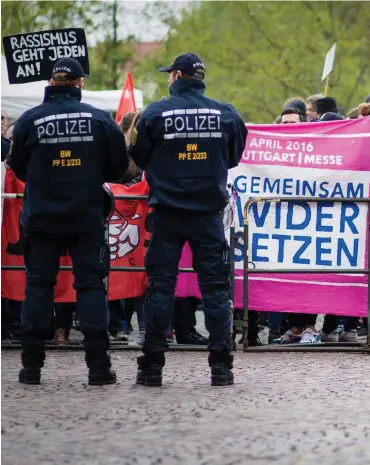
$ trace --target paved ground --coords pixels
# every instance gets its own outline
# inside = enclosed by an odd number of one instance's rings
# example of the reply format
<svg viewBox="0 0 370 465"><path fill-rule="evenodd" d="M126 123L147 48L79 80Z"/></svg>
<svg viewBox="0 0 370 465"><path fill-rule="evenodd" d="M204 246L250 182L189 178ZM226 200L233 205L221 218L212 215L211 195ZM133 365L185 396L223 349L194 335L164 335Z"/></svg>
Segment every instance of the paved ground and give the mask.
<svg viewBox="0 0 370 465"><path fill-rule="evenodd" d="M210 388L205 353L169 353L163 388L147 388L134 385L136 352L112 352L113 363L119 376L119 385L106 387L86 387L86 373L81 352L49 352L41 386L25 387L16 383L19 366L19 351L2 351L2 465L268 465L370 465L370 356L361 354L244 354L239 352L235 358L236 386L224 388Z"/></svg>

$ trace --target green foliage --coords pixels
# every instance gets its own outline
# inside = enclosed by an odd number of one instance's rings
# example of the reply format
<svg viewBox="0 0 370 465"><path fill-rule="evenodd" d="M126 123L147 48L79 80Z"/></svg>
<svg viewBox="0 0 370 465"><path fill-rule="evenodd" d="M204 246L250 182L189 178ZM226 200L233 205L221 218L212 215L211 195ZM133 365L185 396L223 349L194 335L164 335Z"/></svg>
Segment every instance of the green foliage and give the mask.
<svg viewBox="0 0 370 465"><path fill-rule="evenodd" d="M103 41L98 43L96 47L89 49L90 74L90 78L85 81L87 89L91 90L110 89L118 89L122 86L126 76L122 73L122 69L126 61L130 61L132 59L134 50L133 41L118 41L114 44L112 44L112 40L108 37Z"/></svg>
<svg viewBox="0 0 370 465"><path fill-rule="evenodd" d="M83 27L88 32L92 31L94 23L93 19L95 15L101 11L101 2L97 1L31 1L2 1L1 7L2 11L1 20L2 36L13 34L49 29L69 27Z"/></svg>
<svg viewBox="0 0 370 465"><path fill-rule="evenodd" d="M158 67L171 63L174 57L182 53L191 52L198 54L206 64L207 96L233 103L246 121L261 122L272 122L281 111L282 106L287 98L297 96L307 97L312 94L324 91L325 83L320 81L326 53L336 41L337 47L334 71L330 77L329 95L336 97L339 104L347 110L359 104L370 90L370 36L370 15L368 2L212 2L204 1L183 12L180 20L171 19L171 26L163 53L146 62L137 69L142 86L153 81L157 84L156 99L168 93L167 78L157 71Z"/></svg>

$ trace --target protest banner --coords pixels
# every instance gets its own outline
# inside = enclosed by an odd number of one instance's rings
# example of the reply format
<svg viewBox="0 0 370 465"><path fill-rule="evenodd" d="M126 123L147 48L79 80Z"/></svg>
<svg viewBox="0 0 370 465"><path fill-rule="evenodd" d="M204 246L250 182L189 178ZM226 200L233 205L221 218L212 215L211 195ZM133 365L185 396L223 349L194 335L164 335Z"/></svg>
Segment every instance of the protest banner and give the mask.
<svg viewBox="0 0 370 465"><path fill-rule="evenodd" d="M67 29L48 30L22 34L11 35L3 37L3 43L7 65L9 82L11 84L18 84L51 79L52 68L56 61L62 58L74 58L79 61L85 73L89 75L89 68L88 51L84 29L78 28L65 28Z"/></svg>
<svg viewBox="0 0 370 465"><path fill-rule="evenodd" d="M249 132L245 151L240 165L231 172L238 195L236 228L238 239L236 254L236 306L242 306L242 273L244 250L242 235L244 202L253 197L320 197L329 201L319 204L290 202L281 204L267 203L254 204L250 211L250 258L256 268L273 269L289 269L310 268L320 270L327 268L336 269L363 269L368 266L367 257L368 212L366 204L329 202L331 198L363 198L369 196L370 170L369 144L370 140L370 117L355 120L287 125L252 125L248 127ZM365 316L367 312L367 276L361 275L270 274L250 276L249 308L264 311L292 311L310 313L326 313Z"/></svg>
<svg viewBox="0 0 370 465"><path fill-rule="evenodd" d="M148 242L145 226L148 212L147 201L116 200L114 213L109 224L109 241L111 256L111 267L122 266L143 267ZM2 265L24 266L22 241L20 237L19 224L20 215L22 208L22 199L4 198L1 250ZM146 285L146 275L142 272L111 272L108 280L109 294L109 300L141 296L145 293ZM2 270L2 297L20 301L24 300L25 282L25 271ZM73 302L77 300L73 288L73 274L69 271L60 271L55 289L55 302ZM143 181L129 187L116 184L108 184L115 195L148 195L148 189L147 182ZM8 169L5 176L5 193L24 193L24 184L16 178L13 172ZM69 256L65 255L60 260L60 266L68 266L72 264Z"/></svg>

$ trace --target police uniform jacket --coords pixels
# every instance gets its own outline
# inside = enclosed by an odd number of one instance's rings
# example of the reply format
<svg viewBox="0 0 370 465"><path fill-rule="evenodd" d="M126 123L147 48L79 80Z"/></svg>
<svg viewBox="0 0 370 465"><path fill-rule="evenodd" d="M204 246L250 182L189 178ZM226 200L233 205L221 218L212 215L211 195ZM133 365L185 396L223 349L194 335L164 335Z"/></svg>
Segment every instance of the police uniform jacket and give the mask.
<svg viewBox="0 0 370 465"><path fill-rule="evenodd" d="M102 188L103 182L119 180L124 174L128 166L127 152L124 136L108 113L81 102L81 92L79 88L50 86L46 87L44 102L39 106L25 112L15 125L11 152L8 159L8 164L18 178L26 183L21 221L22 226L27 230L61 233L69 233L90 232L95 229L103 227L104 192Z"/></svg>
<svg viewBox="0 0 370 465"><path fill-rule="evenodd" d="M169 98L150 104L140 118L133 133L132 144L129 151L136 164L146 172L146 178L150 187L149 204L155 208L177 209L203 213L221 212L227 203L228 197L226 186L228 170L238 165L245 147L247 132L245 124L232 106L209 98L204 95L205 87L204 82L194 79L185 79L181 78L172 84Z"/></svg>

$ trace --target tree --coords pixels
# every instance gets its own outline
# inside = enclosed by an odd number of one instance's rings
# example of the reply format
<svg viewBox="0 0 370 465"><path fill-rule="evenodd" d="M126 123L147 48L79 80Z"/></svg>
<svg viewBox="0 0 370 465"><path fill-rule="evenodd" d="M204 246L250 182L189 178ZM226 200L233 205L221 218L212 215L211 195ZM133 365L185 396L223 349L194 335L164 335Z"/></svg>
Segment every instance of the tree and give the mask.
<svg viewBox="0 0 370 465"><path fill-rule="evenodd" d="M23 33L46 29L54 29L68 27L82 27L88 32L93 30L95 16L100 12L102 7L101 2L97 1L64 1L60 2L42 1L2 1L2 7L1 24L3 36L12 34Z"/></svg>
<svg viewBox="0 0 370 465"><path fill-rule="evenodd" d="M100 26L102 30L107 31L103 40L97 43L94 49L90 49L91 76L88 83L88 89L99 89L104 88L113 89L117 89L122 85L125 78L122 72L126 62L132 60L134 49L135 38L131 36L124 40L118 38L119 18L124 16L123 6L119 1L115 0L111 2L105 2L105 9Z"/></svg>
<svg viewBox="0 0 370 465"><path fill-rule="evenodd" d="M363 2L209 2L204 1L184 10L180 19L171 18L170 29L163 52L137 69L142 82L153 81L157 83L156 98L168 92L166 79L157 72L158 67L169 64L176 55L189 51L199 54L205 62L207 71L206 77L207 93L210 97L232 102L241 113L246 121L261 122L272 122L281 111L282 105L287 98L299 95L305 98L314 93L323 92L324 86L320 79L326 53L333 44L337 42L337 53L334 70L330 78L329 95L336 97L340 105L347 110L358 105L369 91L370 85L369 69L370 65L370 52L368 32L370 28L369 6Z"/></svg>

